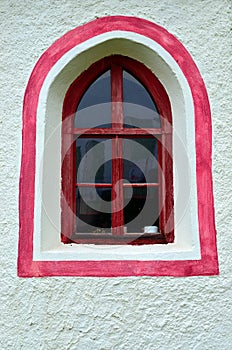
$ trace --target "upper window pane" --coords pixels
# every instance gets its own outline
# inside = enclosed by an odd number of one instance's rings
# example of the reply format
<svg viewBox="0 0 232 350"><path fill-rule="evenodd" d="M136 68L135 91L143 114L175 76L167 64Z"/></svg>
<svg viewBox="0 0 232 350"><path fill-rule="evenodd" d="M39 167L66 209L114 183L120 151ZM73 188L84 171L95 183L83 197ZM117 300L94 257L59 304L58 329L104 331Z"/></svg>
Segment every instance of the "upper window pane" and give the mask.
<svg viewBox="0 0 232 350"><path fill-rule="evenodd" d="M86 91L81 100L78 106L75 117L74 127L79 128L111 128L111 89L110 74L110 70L108 70L95 81L94 81Z"/></svg>
<svg viewBox="0 0 232 350"><path fill-rule="evenodd" d="M146 88L136 79L132 75L125 71L123 71L123 87L124 127L135 128L160 128L160 118L156 106Z"/></svg>

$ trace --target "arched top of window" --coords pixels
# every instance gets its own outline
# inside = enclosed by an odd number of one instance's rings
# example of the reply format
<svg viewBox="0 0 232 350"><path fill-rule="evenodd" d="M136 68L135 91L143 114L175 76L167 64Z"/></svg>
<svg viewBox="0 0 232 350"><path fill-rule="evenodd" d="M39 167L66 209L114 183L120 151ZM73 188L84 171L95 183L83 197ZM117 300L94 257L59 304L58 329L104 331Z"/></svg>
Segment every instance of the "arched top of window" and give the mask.
<svg viewBox="0 0 232 350"><path fill-rule="evenodd" d="M147 89L137 78L124 69L122 69L122 98L124 113L124 127L160 128L161 124L160 121L160 117L155 103ZM111 96L111 69L109 69L94 81L90 85L84 93L79 103L75 114L74 127L79 128L87 128L96 127L111 128L111 105L112 101Z"/></svg>
<svg viewBox="0 0 232 350"><path fill-rule="evenodd" d="M64 118L69 117L71 112L74 116L74 128L111 128L112 124L111 115L111 110L114 104L121 103L124 113L123 128L162 128L164 132L172 123L170 104L168 96L160 82L148 68L139 62L130 58L118 55L113 55L100 60L92 65L88 70L83 73L74 81L66 95L69 101L76 101L70 104L67 111L64 110ZM121 74L121 85L119 94L118 75ZM117 81L117 92L112 91L115 85L115 81ZM113 70L118 73L112 73L112 67L119 67ZM114 93L122 95L113 96ZM82 89L77 88L82 85ZM64 108L68 105L64 103Z"/></svg>

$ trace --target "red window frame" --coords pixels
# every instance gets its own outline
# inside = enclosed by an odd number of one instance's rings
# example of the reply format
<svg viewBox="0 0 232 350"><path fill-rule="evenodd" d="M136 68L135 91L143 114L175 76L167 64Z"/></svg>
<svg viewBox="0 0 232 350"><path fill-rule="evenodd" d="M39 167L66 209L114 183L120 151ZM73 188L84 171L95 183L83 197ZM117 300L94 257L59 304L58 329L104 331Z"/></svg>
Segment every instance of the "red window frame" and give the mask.
<svg viewBox="0 0 232 350"><path fill-rule="evenodd" d="M123 191L124 187L141 187L141 184L131 183L122 184L119 180L123 178L123 138L155 137L158 141L158 161L160 169L157 183L147 183L142 185L148 187L155 186L159 188L159 201L160 205L159 226L160 235L135 234L138 236L129 244L141 244L170 243L174 241L173 188L172 139L172 118L170 102L166 91L154 74L143 64L130 58L118 55L113 55L102 59L91 66L72 83L66 94L63 106L62 141L62 188L61 205L62 209L61 222L62 231L61 235L63 244L72 242L81 243L112 244L122 244L127 242L127 236L124 232L124 215L122 207ZM116 189L112 193L112 235L89 235L82 233L74 240L72 235L76 233L75 224L76 202L76 188L81 186L94 187L108 187ZM106 138L112 140L112 182L107 184L83 183L76 183L76 164L75 141L76 136L90 138ZM74 121L75 113L83 95L92 83L107 70L110 70L111 82L111 128L94 128L90 129L74 128ZM145 87L156 104L160 116L161 128L123 128L123 81L122 74L124 69L137 79ZM119 194L114 199L114 193ZM161 171L163 175L162 181Z"/></svg>

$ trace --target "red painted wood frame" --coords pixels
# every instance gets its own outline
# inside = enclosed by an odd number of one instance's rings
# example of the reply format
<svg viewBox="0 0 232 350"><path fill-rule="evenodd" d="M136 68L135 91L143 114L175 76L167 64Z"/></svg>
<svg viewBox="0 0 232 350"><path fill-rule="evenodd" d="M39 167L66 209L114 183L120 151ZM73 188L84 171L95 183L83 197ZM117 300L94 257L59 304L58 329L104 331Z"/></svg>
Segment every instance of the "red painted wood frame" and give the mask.
<svg viewBox="0 0 232 350"><path fill-rule="evenodd" d="M126 57L114 55L102 59L94 64L73 82L66 94L63 107L63 127L62 140L63 144L62 183L62 199L61 203L62 209L62 243L69 243L73 241L80 243L118 244L125 242L124 225L124 218L123 201L123 188L128 187L158 187L160 211L159 220L159 228L161 235L155 235L146 239L142 234L134 240L130 241L130 244L170 243L174 241L173 194L172 141L172 117L169 99L165 90L159 81L151 71L141 63ZM104 239L101 235L80 235L74 239L76 231L76 222L75 218L76 208L76 188L81 186L90 187L112 187L112 231L113 239L107 234ZM76 183L76 161L75 142L76 136L90 138L110 138L112 142L112 183L107 184L83 183ZM125 138L150 138L155 137L158 141L158 156L159 170L158 183L127 183L123 184L121 180L123 176L123 140ZM93 82L107 70L110 70L111 82L111 128L92 128L88 129L74 128L75 113L79 103L86 90ZM148 129L140 128L124 128L123 95L123 70L127 71L140 81L147 90L154 101L160 116L161 127ZM67 144L73 145L67 148Z"/></svg>
<svg viewBox="0 0 232 350"><path fill-rule="evenodd" d="M58 276L91 276L106 277L129 276L180 276L215 275L219 274L216 238L212 176L212 132L210 108L206 89L199 71L191 56L182 44L171 34L167 30L156 24L144 19L125 16L111 16L98 19L79 27L67 33L48 48L38 61L30 77L25 93L23 109L22 154L19 193L19 236L18 259L18 276L23 277ZM103 34L119 30L137 34L155 42L163 48L176 62L185 78L191 92L194 108L197 196L198 218L200 245L201 255L199 259L173 260L118 260L99 261L93 260L83 261L62 259L57 261L34 260L33 256L34 242L34 223L36 160L36 136L37 112L40 93L48 74L57 62L69 51L88 40Z"/></svg>

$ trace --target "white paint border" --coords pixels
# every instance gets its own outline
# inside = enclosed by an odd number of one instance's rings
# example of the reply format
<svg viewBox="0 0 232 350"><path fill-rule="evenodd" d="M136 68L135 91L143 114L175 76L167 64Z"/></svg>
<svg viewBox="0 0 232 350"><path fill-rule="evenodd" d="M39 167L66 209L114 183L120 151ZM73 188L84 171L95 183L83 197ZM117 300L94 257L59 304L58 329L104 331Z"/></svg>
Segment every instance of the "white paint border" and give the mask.
<svg viewBox="0 0 232 350"><path fill-rule="evenodd" d="M50 260L54 261L67 260L156 260L191 260L200 259L200 250L197 207L196 168L194 112L193 102L190 88L186 79L179 66L168 52L161 46L152 40L144 36L132 32L122 31L112 31L100 35L90 39L80 44L69 51L52 67L45 80L40 93L37 114L36 137L36 159L35 192L33 260ZM49 238L49 233L41 226L42 214L42 199L40 189L41 183L40 174L43 167L43 157L45 138L46 114L46 107L49 90L57 77L68 64L73 59L80 54L86 52L97 45L113 39L126 39L132 42L140 44L148 48L161 58L169 66L180 86L184 95L184 99L186 120L187 141L191 141L187 150L191 160L190 164L192 185L191 194L192 199L190 208L192 220L188 231L180 233L175 227L175 243L164 245L120 246L107 246L64 244L60 242L60 226L57 235L53 239L52 248L42 247L41 242ZM166 89L172 104L172 98L169 87L158 73L154 72ZM174 200L177 189L176 180L178 176L176 168L174 168ZM173 125L175 130L175 114L173 117ZM175 139L174 141L174 165L175 163Z"/></svg>

